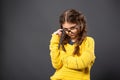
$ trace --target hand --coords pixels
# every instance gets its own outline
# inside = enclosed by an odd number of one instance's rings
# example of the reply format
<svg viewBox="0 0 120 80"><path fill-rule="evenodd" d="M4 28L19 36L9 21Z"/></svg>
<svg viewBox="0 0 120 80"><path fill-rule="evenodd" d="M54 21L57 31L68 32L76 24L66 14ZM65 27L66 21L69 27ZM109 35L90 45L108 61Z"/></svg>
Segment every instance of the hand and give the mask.
<svg viewBox="0 0 120 80"><path fill-rule="evenodd" d="M62 32L63 29L58 29L58 30L53 33L53 34L57 34L57 35L61 36Z"/></svg>

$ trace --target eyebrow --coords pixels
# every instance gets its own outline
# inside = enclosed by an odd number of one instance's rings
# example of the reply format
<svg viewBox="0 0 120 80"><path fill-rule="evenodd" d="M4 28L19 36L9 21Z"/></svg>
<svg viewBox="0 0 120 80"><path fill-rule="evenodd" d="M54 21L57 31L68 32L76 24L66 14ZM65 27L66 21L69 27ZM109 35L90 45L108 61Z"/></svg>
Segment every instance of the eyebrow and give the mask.
<svg viewBox="0 0 120 80"><path fill-rule="evenodd" d="M63 28L65 29L69 29L77 26L75 25L76 26L72 26L69 28Z"/></svg>

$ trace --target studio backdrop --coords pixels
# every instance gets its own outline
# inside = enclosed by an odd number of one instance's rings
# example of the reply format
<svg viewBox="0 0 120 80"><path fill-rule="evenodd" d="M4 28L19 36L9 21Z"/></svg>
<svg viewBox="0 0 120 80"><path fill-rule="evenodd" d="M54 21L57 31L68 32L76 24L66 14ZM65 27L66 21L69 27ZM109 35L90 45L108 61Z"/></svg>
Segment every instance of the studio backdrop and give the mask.
<svg viewBox="0 0 120 80"><path fill-rule="evenodd" d="M51 75L55 72L51 64L50 58L49 43L51 36L52 33L59 28L59 17L62 12L67 9L71 9L72 8L81 11L86 17L87 21L88 35L92 36L95 40L95 51L96 59L95 63L92 68L91 73L91 80L119 80L120 66L120 36L119 38L120 30L120 15L119 17L120 11L120 1L118 0L1 0L0 3L0 80L49 80Z"/></svg>

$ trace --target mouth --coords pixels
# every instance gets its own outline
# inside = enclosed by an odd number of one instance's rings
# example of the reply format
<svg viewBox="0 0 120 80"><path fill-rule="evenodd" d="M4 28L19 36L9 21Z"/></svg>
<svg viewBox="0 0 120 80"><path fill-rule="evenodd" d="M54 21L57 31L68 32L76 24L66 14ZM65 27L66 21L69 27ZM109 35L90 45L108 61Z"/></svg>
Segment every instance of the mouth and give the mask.
<svg viewBox="0 0 120 80"><path fill-rule="evenodd" d="M72 34L70 34L68 35L72 37L76 35L74 33L70 33Z"/></svg>

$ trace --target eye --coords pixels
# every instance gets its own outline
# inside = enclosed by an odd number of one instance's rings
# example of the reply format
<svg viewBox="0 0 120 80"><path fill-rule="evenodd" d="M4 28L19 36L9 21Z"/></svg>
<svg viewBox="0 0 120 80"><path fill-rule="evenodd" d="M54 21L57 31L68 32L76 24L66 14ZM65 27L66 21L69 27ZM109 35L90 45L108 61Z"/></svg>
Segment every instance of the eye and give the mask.
<svg viewBox="0 0 120 80"><path fill-rule="evenodd" d="M75 28L75 25L74 27L69 28L72 30L76 29Z"/></svg>

